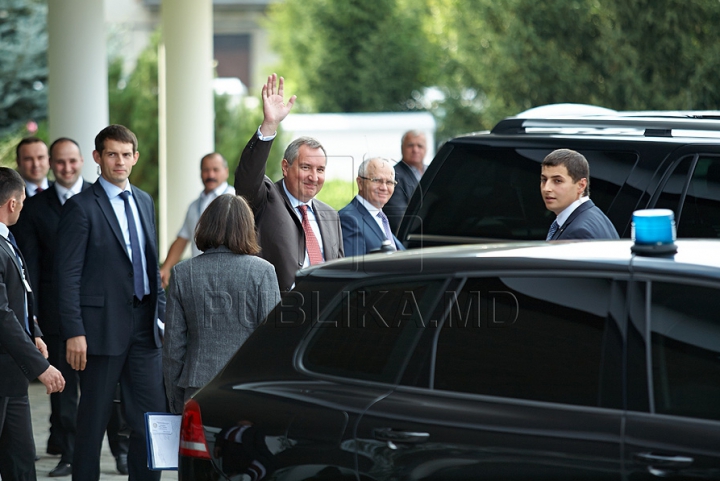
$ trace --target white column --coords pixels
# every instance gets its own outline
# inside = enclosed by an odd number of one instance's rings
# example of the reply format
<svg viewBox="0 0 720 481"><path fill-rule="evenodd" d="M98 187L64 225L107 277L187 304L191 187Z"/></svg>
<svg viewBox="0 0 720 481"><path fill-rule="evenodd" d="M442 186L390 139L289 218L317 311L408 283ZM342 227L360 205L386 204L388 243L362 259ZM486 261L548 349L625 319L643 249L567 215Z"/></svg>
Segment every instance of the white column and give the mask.
<svg viewBox="0 0 720 481"><path fill-rule="evenodd" d="M161 157L161 172L167 172L165 183L161 182L160 194L161 212L167 213L161 225L160 240L161 259L166 255L168 246L174 239L183 222L189 204L198 196L202 189L200 177L200 160L202 156L214 150L214 110L212 85L213 75L213 23L212 0L162 0L161 9L163 39L165 54L164 96L165 120L159 122L166 127L166 132L160 132L160 138L165 140L165 148L160 146L161 152L165 151L165 158Z"/></svg>
<svg viewBox="0 0 720 481"><path fill-rule="evenodd" d="M109 119L106 40L103 0L48 0L48 7L49 129L50 141L60 137L70 137L79 143L85 162L82 175L90 182L97 178L96 164L92 159L94 139L98 132L108 125Z"/></svg>

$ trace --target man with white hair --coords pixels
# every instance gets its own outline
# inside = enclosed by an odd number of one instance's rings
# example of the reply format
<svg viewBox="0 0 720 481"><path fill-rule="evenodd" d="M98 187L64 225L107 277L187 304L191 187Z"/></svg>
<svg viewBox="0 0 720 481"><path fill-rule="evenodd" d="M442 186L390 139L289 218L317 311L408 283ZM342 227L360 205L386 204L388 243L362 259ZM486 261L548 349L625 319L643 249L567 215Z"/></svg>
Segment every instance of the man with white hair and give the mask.
<svg viewBox="0 0 720 481"><path fill-rule="evenodd" d="M344 250L346 256L357 256L380 250L384 244L391 250L404 250L403 246L392 233L387 217L382 210L394 192L396 184L394 170L387 159L379 158L372 158L363 161L359 168L357 177L358 195L345 207L339 211L342 229Z"/></svg>

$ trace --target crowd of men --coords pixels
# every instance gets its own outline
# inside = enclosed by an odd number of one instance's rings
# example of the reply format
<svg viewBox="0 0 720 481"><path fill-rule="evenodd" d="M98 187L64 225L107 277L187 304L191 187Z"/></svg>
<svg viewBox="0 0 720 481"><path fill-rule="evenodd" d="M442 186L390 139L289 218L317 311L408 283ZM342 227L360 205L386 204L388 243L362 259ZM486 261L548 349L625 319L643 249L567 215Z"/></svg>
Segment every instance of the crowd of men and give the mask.
<svg viewBox="0 0 720 481"><path fill-rule="evenodd" d="M393 166L386 158L368 158L360 164L357 176L358 195L339 212L316 198L324 184L327 155L322 145L313 138L301 137L288 144L281 163L282 179L274 182L264 175L269 153L279 126L294 106L295 95L284 101L284 80L273 74L262 88L263 122L244 148L236 171L234 188L228 185L228 162L218 153L207 154L199 162L204 190L190 206L181 229L160 268L153 199L128 181L130 174L140 155L135 135L122 125L109 125L97 135L92 156L98 167L99 178L93 185L80 177L84 162L78 143L68 138L56 139L49 148L38 138L24 139L17 147L17 171L0 167L0 331L0 470L2 479L35 479L35 451L28 400L28 381L38 378L51 394L51 424L47 452L61 457L50 477L70 476L77 480L99 480L100 448L106 429L119 471L134 480L159 479L161 472L148 470L144 422L145 412L165 412L167 408L162 376L162 330L165 307L165 292L172 266L179 262L188 243L194 256L200 254L192 239L200 214L218 195L238 193L252 206L262 257L275 266L280 292L293 289L297 269L344 257L406 249L395 236L402 216L425 168L426 138L422 132L408 131L401 139L402 159ZM618 238L614 227L588 197L589 167L583 155L563 148L550 154L542 163L541 194L547 208L558 216L548 232L547 240L574 238ZM120 434L125 424L130 430L129 438ZM115 408L118 397L123 407L122 414ZM49 169L54 173L54 183L47 180Z"/></svg>

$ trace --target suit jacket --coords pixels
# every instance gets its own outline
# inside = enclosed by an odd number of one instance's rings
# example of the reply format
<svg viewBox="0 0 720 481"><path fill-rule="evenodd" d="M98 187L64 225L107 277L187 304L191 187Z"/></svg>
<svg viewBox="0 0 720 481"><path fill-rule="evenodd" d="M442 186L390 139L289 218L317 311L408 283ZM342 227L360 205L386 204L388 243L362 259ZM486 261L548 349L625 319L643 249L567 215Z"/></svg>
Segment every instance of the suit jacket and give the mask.
<svg viewBox="0 0 720 481"><path fill-rule="evenodd" d="M393 233L397 233L406 209L415 189L420 184L411 167L403 161L398 161L394 167L395 173L395 179L398 183L396 186L392 196L383 208L383 211L388 218Z"/></svg>
<svg viewBox="0 0 720 481"><path fill-rule="evenodd" d="M614 226L604 213L590 199L575 209L561 227L558 229L550 240L583 239L618 239L619 236Z"/></svg>
<svg viewBox="0 0 720 481"><path fill-rule="evenodd" d="M0 239L0 374L0 397L16 397L27 396L29 381L35 379L49 367L49 363L42 355L35 345L34 338L42 335L33 321L29 322L32 333L26 331L24 321L25 289L21 274L21 269L14 252L4 239ZM28 297L29 316L32 320L32 293Z"/></svg>
<svg viewBox="0 0 720 481"><path fill-rule="evenodd" d="M386 238L384 233L370 212L355 197L348 205L339 211L339 216L341 221L344 249L345 255L349 257L363 255L379 249ZM404 247L393 234L393 240L395 245L398 250L404 250Z"/></svg>
<svg viewBox="0 0 720 481"><path fill-rule="evenodd" d="M165 343L163 347L163 370L166 392L172 412L182 413L185 388L200 388L221 370L237 350L280 300L280 294L274 268L270 263L256 256L234 254L225 245L205 251L199 256L179 263L173 267L169 286L165 333Z"/></svg>
<svg viewBox="0 0 720 481"><path fill-rule="evenodd" d="M62 206L59 200L55 184L47 189L26 200L22 213L17 223L10 228L26 260L35 300L35 312L44 334L49 335L59 335L60 330L57 285L53 282L54 266L54 261L57 245L57 232ZM82 190L89 188L93 184L83 181Z"/></svg>
<svg viewBox="0 0 720 481"><path fill-rule="evenodd" d="M78 336L86 336L88 355L121 355L129 345L133 332L133 268L118 221L107 194L98 180L89 188L68 200L62 210L58 229L55 274L59 288L60 334L63 340ZM160 280L155 223L154 204L150 195L132 185L132 193L137 206L146 241L145 250L150 291L150 301L155 307L155 316L151 321L155 334L156 347L162 347L156 319L164 319L165 299Z"/></svg>
<svg viewBox="0 0 720 481"><path fill-rule="evenodd" d="M43 190L49 190L50 188L54 183L54 181L48 180L48 188ZM30 196L30 195L28 190L26 186L25 192L28 199L35 196ZM35 195L38 195L43 192L37 193L37 190Z"/></svg>
<svg viewBox="0 0 720 481"><path fill-rule="evenodd" d="M295 272L302 267L305 257L305 237L301 222L285 193L282 180L274 183L264 174L272 141L260 141L257 135L253 135L243 151L240 161L235 173L235 189L237 194L244 196L253 210L261 251L260 256L274 265L281 291L290 290L295 281ZM314 198L312 203L321 234L325 260L329 261L344 256L340 221L337 213L332 207Z"/></svg>

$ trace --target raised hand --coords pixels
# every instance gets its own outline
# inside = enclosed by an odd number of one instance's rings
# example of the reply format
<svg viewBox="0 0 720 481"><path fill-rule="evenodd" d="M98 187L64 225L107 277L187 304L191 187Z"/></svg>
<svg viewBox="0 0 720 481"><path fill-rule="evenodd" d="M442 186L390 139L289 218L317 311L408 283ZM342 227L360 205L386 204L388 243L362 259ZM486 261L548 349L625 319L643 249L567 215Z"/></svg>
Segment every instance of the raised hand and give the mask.
<svg viewBox="0 0 720 481"><path fill-rule="evenodd" d="M262 91L263 108L264 118L260 128L261 133L265 136L274 135L277 131L277 127L289 113L293 106L296 99L294 94L285 104L284 99L284 79L274 73L268 77L267 83L263 86Z"/></svg>

